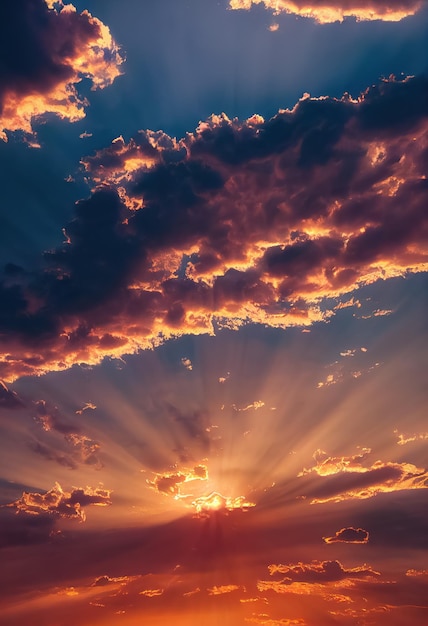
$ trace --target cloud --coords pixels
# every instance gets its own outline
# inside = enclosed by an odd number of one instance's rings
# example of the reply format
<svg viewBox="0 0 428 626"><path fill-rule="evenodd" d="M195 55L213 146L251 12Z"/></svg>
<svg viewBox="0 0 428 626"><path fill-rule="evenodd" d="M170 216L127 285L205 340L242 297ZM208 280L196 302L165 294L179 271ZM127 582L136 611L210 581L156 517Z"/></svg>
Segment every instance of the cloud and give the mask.
<svg viewBox="0 0 428 626"><path fill-rule="evenodd" d="M207 467L203 465L198 465L191 469L182 469L181 471L162 473L156 474L155 478L151 481L147 481L148 485L157 491L167 495L171 495L177 498L187 495L182 493L182 485L191 481L200 480L204 481L208 480L208 476Z"/></svg>
<svg viewBox="0 0 428 626"><path fill-rule="evenodd" d="M139 593L139 594L150 598L155 597L157 597L163 595L164 591L163 589L147 589L140 592Z"/></svg>
<svg viewBox="0 0 428 626"><path fill-rule="evenodd" d="M7 409L16 409L20 408L24 406L24 404L17 394L16 392L12 391L7 387L5 383L0 380L0 408Z"/></svg>
<svg viewBox="0 0 428 626"><path fill-rule="evenodd" d="M281 580L281 584L291 584L295 582L315 583L324 582L334 582L346 579L373 577L381 575L369 566L365 565L354 568L346 569L338 560L328 561L319 561L315 560L310 563L306 563L300 562L296 564L290 564L286 565L278 564L273 564L268 567L270 575L280 574L284 574L285 578Z"/></svg>
<svg viewBox="0 0 428 626"><path fill-rule="evenodd" d="M230 585L224 585L214 586L210 588L207 589L209 595L221 595L233 592L234 591L241 590L242 586L237 585L233 584L228 584Z"/></svg>
<svg viewBox="0 0 428 626"><path fill-rule="evenodd" d="M324 24L343 20L347 17L354 17L360 20L373 20L398 21L419 11L425 4L424 0L338 0L326 0L307 2L300 0L230 0L229 5L231 9L250 9L252 5L263 4L266 8L272 10L276 16L281 12L314 19L318 22Z"/></svg>
<svg viewBox="0 0 428 626"><path fill-rule="evenodd" d="M41 441L36 441L30 444L30 449L34 452L42 457L47 460L55 462L59 465L73 470L77 469L77 464L75 460L72 455L61 452L57 450L53 447L40 442Z"/></svg>
<svg viewBox="0 0 428 626"><path fill-rule="evenodd" d="M261 408L265 406L265 402L260 400L257 400L241 407L237 407L234 403L232 406L233 409L238 412L244 412L250 410L254 410L256 411Z"/></svg>
<svg viewBox="0 0 428 626"><path fill-rule="evenodd" d="M71 4L63 5L62 1L54 3L42 0L6 0L0 4L0 54L3 60L0 71L0 138L7 140L6 131L22 130L28 133L32 132L32 124L40 116L46 113L53 113L72 122L84 118L85 99L79 97L75 86L84 78L90 78L94 89L107 87L120 73L120 66L123 60L118 48L112 39L109 29L86 10L79 14Z"/></svg>
<svg viewBox="0 0 428 626"><path fill-rule="evenodd" d="M74 424L70 424L64 421L56 407L50 407L45 400L35 401L36 411L36 422L40 424L44 431L55 431L66 436L74 433L78 433L79 431L78 427Z"/></svg>
<svg viewBox="0 0 428 626"><path fill-rule="evenodd" d="M37 493L23 492L21 498L5 506L13 508L19 513L24 513L30 515L49 515L61 518L77 519L80 521L85 521L86 517L83 507L91 505L104 506L111 504L110 496L111 492L101 487L95 489L90 487L82 488L73 488L70 492L64 491L57 482L52 489L44 493Z"/></svg>
<svg viewBox="0 0 428 626"><path fill-rule="evenodd" d="M182 364L187 370L192 371L193 369L193 365L191 361L188 357L184 357L180 359Z"/></svg>
<svg viewBox="0 0 428 626"><path fill-rule="evenodd" d="M259 624L263 626L306 626L307 622L303 619L299 618L295 619L286 619L288 618L274 619L270 618L269 615L262 613L264 614L253 614L252 617L246 618L247 622Z"/></svg>
<svg viewBox="0 0 428 626"><path fill-rule="evenodd" d="M104 586L116 583L120 583L123 584L129 582L132 578L127 576L117 577L110 577L106 575L104 575L96 578L92 584L92 586L98 587L100 586Z"/></svg>
<svg viewBox="0 0 428 626"><path fill-rule="evenodd" d="M221 494L216 492L213 492L208 495L199 497L193 500L192 504L195 508L197 513L203 517L208 513L212 511L218 511L220 510L227 511L238 510L245 511L257 505L254 503L248 500L243 496L234 497L226 497Z"/></svg>
<svg viewBox="0 0 428 626"><path fill-rule="evenodd" d="M358 543L363 544L368 543L369 539L369 532L361 528L347 527L336 532L334 536L330 537L323 537L323 540L327 543L334 543L338 542L351 543Z"/></svg>
<svg viewBox="0 0 428 626"><path fill-rule="evenodd" d="M311 498L311 504L318 504L330 502L339 502L351 499L367 499L382 493L389 493L397 491L421 489L428 489L428 472L424 469L409 463L385 462L378 460L367 467L361 463L369 454L371 450L363 449L362 453L348 457L330 457L322 451L315 452L316 463L312 468L303 470L298 476L302 477L311 474L316 474L319 478L308 487L308 493Z"/></svg>
<svg viewBox="0 0 428 626"><path fill-rule="evenodd" d="M144 132L112 152L111 147L86 160L87 175L105 183L88 198L77 203L74 218L66 227L67 240L63 245L45 254L43 269L20 273L19 279L6 268L0 287L0 334L3 348L0 369L3 380L65 369L77 363L97 364L104 356L117 357L187 334L213 333L223 328L236 329L249 322L280 328L307 326L335 315L334 308L320 307L326 298L342 298L366 283L428 269L426 204L428 191L425 169L428 123L428 78L390 79L371 87L355 101L348 94L340 99L303 97L292 110L282 110L266 123L259 115L242 122L222 116L213 116L180 141ZM134 154L143 154L143 166ZM128 167L131 157L136 168Z"/></svg>
<svg viewBox="0 0 428 626"><path fill-rule="evenodd" d="M428 440L428 432L422 432L417 434L409 435L401 434L397 432L399 431L394 431L395 435L396 433L398 437L397 444L400 445L404 445L417 441L421 441Z"/></svg>
<svg viewBox="0 0 428 626"><path fill-rule="evenodd" d="M79 463L90 465L97 469L101 469L104 466L98 457L98 453L100 449L100 444L86 435L81 433L80 427L76 424L72 424L66 421L61 415L57 407L51 407L43 400L35 401L36 411L36 415L35 419L46 433L57 433L62 435L69 449L67 453L57 450L57 441L51 440L48 445L39 441L30 444L31 449L48 460L54 461L61 465L70 469L76 469ZM94 404L88 403L79 411L75 414L83 414L83 411L96 408Z"/></svg>

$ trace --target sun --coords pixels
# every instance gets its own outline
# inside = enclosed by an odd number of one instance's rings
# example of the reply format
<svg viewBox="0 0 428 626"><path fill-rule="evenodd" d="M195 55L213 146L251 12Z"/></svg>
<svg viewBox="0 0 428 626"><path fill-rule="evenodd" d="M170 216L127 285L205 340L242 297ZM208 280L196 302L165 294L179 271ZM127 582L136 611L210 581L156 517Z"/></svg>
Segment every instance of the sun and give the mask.
<svg viewBox="0 0 428 626"><path fill-rule="evenodd" d="M230 511L236 509L240 509L244 511L255 506L255 503L247 501L245 497L241 496L234 498L226 497L217 492L211 492L209 495L200 497L192 501L192 504L195 508L197 513L225 510Z"/></svg>

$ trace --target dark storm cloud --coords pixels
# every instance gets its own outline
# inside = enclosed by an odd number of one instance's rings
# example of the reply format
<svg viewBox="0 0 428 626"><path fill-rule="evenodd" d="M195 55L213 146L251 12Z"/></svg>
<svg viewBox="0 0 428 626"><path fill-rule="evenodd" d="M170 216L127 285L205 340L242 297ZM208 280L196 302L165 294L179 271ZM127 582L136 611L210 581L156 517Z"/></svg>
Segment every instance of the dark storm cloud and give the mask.
<svg viewBox="0 0 428 626"><path fill-rule="evenodd" d="M30 133L32 121L38 116L50 111L73 122L84 116L85 101L79 98L74 86L84 77L90 78L94 86L102 88L111 83L118 74L122 59L107 27L87 12L77 13L73 6L46 0L4 0L0 7L0 133L4 140L7 136L4 131L24 130Z"/></svg>
<svg viewBox="0 0 428 626"><path fill-rule="evenodd" d="M84 161L86 172L100 186L88 199L77 202L75 217L66 227L67 242L44 256L45 271L4 275L1 290L0 334L3 346L2 375L7 381L17 376L67 368L75 363L97 363L105 355L116 356L155 346L166 339L186 334L214 333L219 327L237 328L248 321L281 328L328 319L334 312L320 309L322 297L335 298L376 280L428 269L426 204L428 200L426 166L428 155L428 82L427 78L386 79L354 100L347 94L342 99L303 97L292 110L282 110L268 122L256 115L241 123L224 115L213 116L179 142L162 133L140 132L127 145L122 138Z"/></svg>
<svg viewBox="0 0 428 626"><path fill-rule="evenodd" d="M329 23L342 20L346 17L352 16L360 20L374 20L397 21L414 14L425 5L425 0L314 0L310 1L296 0L230 0L229 4L231 9L250 9L252 5L263 4L267 9L271 9L276 14L282 12L312 18L321 23Z"/></svg>

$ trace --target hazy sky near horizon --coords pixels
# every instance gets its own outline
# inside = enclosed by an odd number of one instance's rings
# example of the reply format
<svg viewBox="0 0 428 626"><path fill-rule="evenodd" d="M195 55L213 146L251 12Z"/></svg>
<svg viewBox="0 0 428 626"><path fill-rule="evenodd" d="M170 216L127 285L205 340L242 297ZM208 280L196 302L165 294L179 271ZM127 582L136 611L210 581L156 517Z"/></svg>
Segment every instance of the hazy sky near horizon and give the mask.
<svg viewBox="0 0 428 626"><path fill-rule="evenodd" d="M296 0L160 0L153 2L10 0L0 7L0 154L1 158L0 271L0 624L37 626L167 624L297 626L426 624L428 615L427 522L428 212L428 5L422 0L322 0L309 4Z"/></svg>

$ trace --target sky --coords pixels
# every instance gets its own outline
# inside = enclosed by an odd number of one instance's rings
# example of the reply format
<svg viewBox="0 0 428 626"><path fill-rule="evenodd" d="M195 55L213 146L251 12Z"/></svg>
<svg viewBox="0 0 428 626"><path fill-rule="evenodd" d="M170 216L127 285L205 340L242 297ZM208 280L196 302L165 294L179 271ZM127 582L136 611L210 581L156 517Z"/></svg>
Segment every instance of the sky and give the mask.
<svg viewBox="0 0 428 626"><path fill-rule="evenodd" d="M425 0L123 0L6 0L0 4L0 564L0 626L72 626L198 625L213 626L424 626L428 620L427 518L428 372L428 6Z"/></svg>

